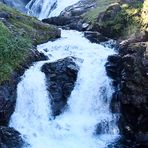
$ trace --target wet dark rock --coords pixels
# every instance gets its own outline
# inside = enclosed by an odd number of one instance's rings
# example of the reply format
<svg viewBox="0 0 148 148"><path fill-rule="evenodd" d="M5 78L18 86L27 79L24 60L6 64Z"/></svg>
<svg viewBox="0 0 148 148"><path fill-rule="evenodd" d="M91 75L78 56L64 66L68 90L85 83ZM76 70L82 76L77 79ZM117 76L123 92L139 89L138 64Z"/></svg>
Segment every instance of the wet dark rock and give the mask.
<svg viewBox="0 0 148 148"><path fill-rule="evenodd" d="M14 111L15 107L16 100L17 96L16 91L17 93L17 84L18 84L20 80L20 76L23 75L24 71L29 68L32 63L36 61L45 60L47 59L44 55L40 53L36 50L32 50L28 56L29 57L25 60L27 61L23 63L18 70L14 71L11 76L11 79L2 83L0 86L0 126L7 126L9 122L11 116Z"/></svg>
<svg viewBox="0 0 148 148"><path fill-rule="evenodd" d="M144 57L144 52L145 52L147 47L147 43L145 42L138 42L134 43L136 42L132 43L134 42L131 43L127 41L128 42L125 41L124 43L124 41L120 43L120 48L119 52L121 55L132 54L136 53L137 54L140 56L142 56L143 55Z"/></svg>
<svg viewBox="0 0 148 148"><path fill-rule="evenodd" d="M55 116L59 115L65 108L67 103L67 100L71 93L74 87L76 79L77 79L78 67L75 63L74 61L75 59L71 57L67 57L67 58L62 59L55 62L43 64L42 70L45 74L47 79L47 88L50 93L51 103L52 115Z"/></svg>
<svg viewBox="0 0 148 148"><path fill-rule="evenodd" d="M64 26L68 24L72 23L72 19L70 19L70 17L59 16L57 17L53 17L41 20L45 23L52 24L59 26Z"/></svg>
<svg viewBox="0 0 148 148"><path fill-rule="evenodd" d="M97 124L96 127L95 135L96 133L96 135L103 134L107 133L108 132L110 127L109 126L109 122L105 121L101 121L103 122Z"/></svg>
<svg viewBox="0 0 148 148"><path fill-rule="evenodd" d="M19 132L12 128L1 126L0 127L0 147L3 148L21 148L24 144L24 143Z"/></svg>
<svg viewBox="0 0 148 148"><path fill-rule="evenodd" d="M112 96L112 101L111 99L110 107L112 111L112 113L120 113L121 112L120 108L121 110L121 104L119 98L119 92L114 92Z"/></svg>
<svg viewBox="0 0 148 148"><path fill-rule="evenodd" d="M115 80L113 81L119 81L120 79L120 74L122 70L123 66L122 68L122 59L120 55L114 54L116 55L112 55L108 57L108 61L105 66L106 67L107 75L113 79Z"/></svg>
<svg viewBox="0 0 148 148"><path fill-rule="evenodd" d="M69 16L61 16L60 14L60 16L48 18L46 19L41 20L45 23L56 25L62 28L68 30L66 29L71 29L81 31L86 30L87 26L86 28L85 22L84 24L81 20L83 18L80 16L71 17Z"/></svg>
<svg viewBox="0 0 148 148"><path fill-rule="evenodd" d="M0 18L3 19L7 19L11 17L11 14L7 12L0 12Z"/></svg>
<svg viewBox="0 0 148 148"><path fill-rule="evenodd" d="M11 115L14 111L16 100L16 81L15 83L13 82L8 82L0 86L0 125L7 125L9 121Z"/></svg>
<svg viewBox="0 0 148 148"><path fill-rule="evenodd" d="M85 31L84 34L84 36L92 42L94 43L98 43L108 41L109 39L101 34L102 33L91 31Z"/></svg>
<svg viewBox="0 0 148 148"><path fill-rule="evenodd" d="M148 135L147 137L148 129L148 78L147 74L148 66L147 52L148 46L147 42L143 42L143 40L139 40L142 42L135 42L135 40L131 40L134 42L129 41L121 44L120 43L119 54L118 56L115 55L108 58L107 71L108 75L115 81L116 81L115 92L113 95L111 103L111 108L114 113L118 112L122 113L121 114L119 122L119 127L121 134L126 140L126 141L130 141L130 147L139 148L141 148L148 147ZM117 67L113 65L117 65L119 66ZM120 70L118 70L118 67L119 67ZM118 82L117 80L118 77Z"/></svg>

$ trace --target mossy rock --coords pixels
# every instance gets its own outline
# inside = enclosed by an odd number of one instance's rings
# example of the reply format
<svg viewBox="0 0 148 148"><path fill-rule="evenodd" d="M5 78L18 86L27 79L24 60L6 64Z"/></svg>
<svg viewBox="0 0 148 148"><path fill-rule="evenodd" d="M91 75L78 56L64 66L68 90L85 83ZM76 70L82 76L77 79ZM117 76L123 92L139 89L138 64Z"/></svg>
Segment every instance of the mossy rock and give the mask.
<svg viewBox="0 0 148 148"><path fill-rule="evenodd" d="M110 1L110 4L107 0L103 3L103 12L101 7L99 6L93 10L92 10L85 15L84 20L93 26L93 30L99 31L100 32L104 35L108 37L116 39L123 38L127 38L131 35L137 33L141 28L142 21L141 16L141 10L143 6L143 3L140 1L138 1L134 3L124 3L120 1L119 0L117 4L117 1ZM89 16L93 16L91 18L91 20ZM109 4L109 5L105 5L107 4ZM94 12L96 13L91 13Z"/></svg>
<svg viewBox="0 0 148 148"><path fill-rule="evenodd" d="M145 0L143 4L142 13L142 17L143 29L147 29L148 31L148 0Z"/></svg>
<svg viewBox="0 0 148 148"><path fill-rule="evenodd" d="M117 2L119 2L119 0L96 0L97 6L98 7L96 7L93 9L92 9L85 14L84 16L84 20L87 22L95 23L97 21L98 15L106 10L110 4Z"/></svg>

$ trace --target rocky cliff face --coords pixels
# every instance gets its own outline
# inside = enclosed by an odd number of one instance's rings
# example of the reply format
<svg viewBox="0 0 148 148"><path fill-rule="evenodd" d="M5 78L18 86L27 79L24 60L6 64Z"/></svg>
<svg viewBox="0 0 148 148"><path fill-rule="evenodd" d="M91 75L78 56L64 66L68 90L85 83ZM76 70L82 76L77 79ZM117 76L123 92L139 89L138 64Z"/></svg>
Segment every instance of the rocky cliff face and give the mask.
<svg viewBox="0 0 148 148"><path fill-rule="evenodd" d="M106 65L107 72L108 74L113 80L114 85L116 90L114 94L113 95L112 103L111 104L111 108L113 112L117 112L121 114L119 122L119 126L121 133L129 143L129 141L131 142L131 146L135 145L135 147L147 147L148 145L148 134L147 136L148 130L147 126L148 122L148 113L147 115L148 109L148 74L148 60L147 56L148 44L148 32L145 32L141 37L141 41L140 38L120 43L119 48L119 55L115 55L111 56L108 58L108 62Z"/></svg>
<svg viewBox="0 0 148 148"><path fill-rule="evenodd" d="M0 147L3 148L20 148L24 146L25 144L22 139L20 133L15 130L15 129L7 127L1 126L0 127Z"/></svg>
<svg viewBox="0 0 148 148"><path fill-rule="evenodd" d="M125 142L129 147L133 147L144 148L148 147L148 130L147 126L148 122L147 116L148 117L147 111L148 105L148 96L147 92L148 88L148 79L147 75L148 65L148 59L147 55L148 49L148 36L147 25L146 21L148 18L147 14L147 10L145 9L147 1L145 1L141 10L138 12L139 18L141 21L140 27L141 27L143 31L138 30L134 33L130 34L126 36L126 40L121 41L120 37L118 52L119 50L119 54L117 55L110 56L106 65L107 72L109 76L113 79L113 83L116 91L113 95L111 106L112 112L117 112L121 114L119 121L119 128L121 133L123 137L126 142ZM142 13L145 15L144 19L141 19ZM129 1L133 4L135 2Z"/></svg>

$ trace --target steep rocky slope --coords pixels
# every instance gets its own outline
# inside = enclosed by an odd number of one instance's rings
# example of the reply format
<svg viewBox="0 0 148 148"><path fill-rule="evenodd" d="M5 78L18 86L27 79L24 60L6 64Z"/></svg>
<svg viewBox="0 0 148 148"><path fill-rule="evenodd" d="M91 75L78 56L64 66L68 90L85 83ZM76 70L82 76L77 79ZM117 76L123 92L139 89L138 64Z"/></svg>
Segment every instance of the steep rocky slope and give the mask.
<svg viewBox="0 0 148 148"><path fill-rule="evenodd" d="M147 118L148 116L147 112L148 104L148 96L147 92L148 88L148 79L147 75L148 65L148 59L147 55L148 49L148 32L147 28L148 18L148 2L147 0L141 5L136 6L135 13L130 16L129 22L123 29L123 34L121 29L119 38L118 36L119 46L118 50L119 54L117 55L110 56L106 65L107 72L109 76L113 79L113 83L115 87L115 92L112 99L111 108L113 112L117 112L121 114L119 121L119 125L120 131L127 144L130 147L146 148L148 145L148 130L147 126L148 122ZM134 6L136 3L134 0ZM137 9L138 7L138 11L136 11ZM133 3L132 6L133 8Z"/></svg>

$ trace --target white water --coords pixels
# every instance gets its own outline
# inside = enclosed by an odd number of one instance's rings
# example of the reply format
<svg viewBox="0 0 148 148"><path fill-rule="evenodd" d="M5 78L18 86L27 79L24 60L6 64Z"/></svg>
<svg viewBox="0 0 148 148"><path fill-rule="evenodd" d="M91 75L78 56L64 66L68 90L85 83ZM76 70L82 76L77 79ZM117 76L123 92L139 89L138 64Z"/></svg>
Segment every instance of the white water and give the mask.
<svg viewBox="0 0 148 148"><path fill-rule="evenodd" d="M17 93L18 95L15 113L12 116L11 120L10 125L18 130L22 135L22 136L29 145L28 147L35 148L106 148L108 144L114 141L118 136L118 130L115 123L116 120L114 116L110 113L109 106L111 95L113 91L110 83L111 83L110 79L106 75L105 69L104 65L108 56L109 55L114 53L113 49L108 48L97 44L93 44L83 37L83 34L75 31L62 31L62 38L57 40L53 42L49 42L38 46L38 50L48 56L50 60L46 62L51 62L69 56L73 56L79 58L76 62L80 68L75 86L68 101L69 108L62 114L54 119L51 117L50 110L50 100L48 97L48 93L46 90L45 79L45 75L40 70L41 67L45 62L41 62L36 63L28 70L24 74L21 81L18 86ZM96 126L99 123L101 123L103 127L102 133L98 135L95 134ZM104 126L108 123L108 127Z"/></svg>
<svg viewBox="0 0 148 148"><path fill-rule="evenodd" d="M31 15L38 17L40 19L47 18L53 16L58 16L62 10L66 9L65 8L78 2L80 0L31 0L26 6L26 7L28 10L28 14Z"/></svg>

